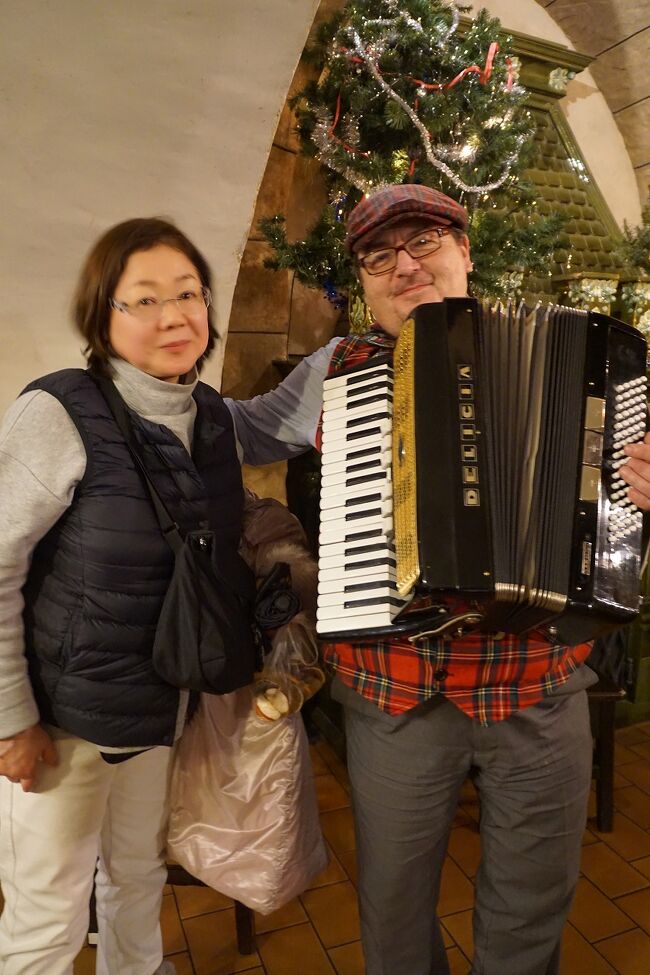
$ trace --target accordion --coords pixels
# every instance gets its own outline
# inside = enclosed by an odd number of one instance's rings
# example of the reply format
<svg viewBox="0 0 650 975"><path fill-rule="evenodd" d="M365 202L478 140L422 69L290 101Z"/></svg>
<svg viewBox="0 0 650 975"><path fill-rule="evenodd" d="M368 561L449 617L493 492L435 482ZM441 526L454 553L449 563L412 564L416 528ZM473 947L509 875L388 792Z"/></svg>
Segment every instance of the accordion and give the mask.
<svg viewBox="0 0 650 975"><path fill-rule="evenodd" d="M402 329L392 359L380 355L324 381L317 630L324 639L356 639L412 633L411 639L471 629L519 634L542 626L553 640L572 645L630 621L638 612L643 526L642 513L627 499L627 487L617 470L625 461L623 445L642 440L646 427L646 341L635 329L606 316L562 307L487 306L466 297L418 307Z"/></svg>

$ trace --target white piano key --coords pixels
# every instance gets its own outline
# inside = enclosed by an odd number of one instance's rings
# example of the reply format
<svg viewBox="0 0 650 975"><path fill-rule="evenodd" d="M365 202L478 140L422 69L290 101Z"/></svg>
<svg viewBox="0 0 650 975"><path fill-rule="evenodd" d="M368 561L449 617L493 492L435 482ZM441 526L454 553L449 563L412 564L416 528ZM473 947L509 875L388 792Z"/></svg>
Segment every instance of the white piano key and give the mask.
<svg viewBox="0 0 650 975"><path fill-rule="evenodd" d="M351 477L341 474L329 477L326 484L323 480L321 487L321 499L328 499L332 496L341 495L346 498L355 495L368 494L387 487L392 491L392 479L390 475L390 469L386 470L372 471Z"/></svg>
<svg viewBox="0 0 650 975"><path fill-rule="evenodd" d="M370 426L374 424L376 415L385 414L389 419L392 415L392 403L376 404L376 408L371 407L366 410L360 410L358 414L338 412L330 417L324 417L322 426L323 436L323 442L327 441L332 442L333 439L340 438L340 431L350 427L361 427L365 425Z"/></svg>
<svg viewBox="0 0 650 975"><path fill-rule="evenodd" d="M327 437L323 436L323 453L335 450L359 450L366 446L376 443L378 439L391 433L392 427L391 418L385 418L378 421L374 421L353 430L333 430Z"/></svg>
<svg viewBox="0 0 650 975"><path fill-rule="evenodd" d="M339 603L317 608L316 621L339 618L345 614L353 614L359 616L372 615L385 605L393 605L392 599L395 603L399 602L398 610L403 603L391 589L387 588L380 593L369 593L367 598L347 598Z"/></svg>
<svg viewBox="0 0 650 975"><path fill-rule="evenodd" d="M324 389L323 400L323 411L326 415L333 410L352 407L363 401L377 397L392 399L394 389L392 381L382 381L368 382L362 386L356 387L352 392L345 389L338 390L327 395L328 391Z"/></svg>
<svg viewBox="0 0 650 975"><path fill-rule="evenodd" d="M396 583L386 580L379 579L370 581L366 589L344 592L319 593L316 613L321 612L321 618L326 617L332 607L342 607L348 603L358 601L361 606L363 600L374 599L383 599L397 596Z"/></svg>
<svg viewBox="0 0 650 975"><path fill-rule="evenodd" d="M395 569L383 567L378 567L372 570L359 570L356 572L348 573L342 578L337 576L330 579L323 580L319 576L318 589L318 599L321 594L335 593L339 594L345 591L346 586L361 580L374 581L385 579L396 583L397 579Z"/></svg>
<svg viewBox="0 0 650 975"><path fill-rule="evenodd" d="M385 436L366 445L345 445L327 450L324 442L321 458L322 470L328 470L330 466L342 464L349 465L363 462L363 460L373 456L392 456L392 444L390 436Z"/></svg>
<svg viewBox="0 0 650 975"><path fill-rule="evenodd" d="M346 499L342 497L340 492L333 494L333 501L340 497L340 504L337 500L336 506L321 508L321 522L323 523L344 517L347 522L358 520L371 513L385 516L392 513L392 489L384 488L379 491Z"/></svg>
<svg viewBox="0 0 650 975"><path fill-rule="evenodd" d="M321 570L318 577L318 591L343 591L347 585L385 577L394 580L397 571L395 560L384 560L376 564L368 565L360 564L356 566L337 567Z"/></svg>
<svg viewBox="0 0 650 975"><path fill-rule="evenodd" d="M343 550L322 556L319 560L319 570L322 572L351 570L359 564L384 559L396 560L395 547L391 541L369 551L358 549L351 550L346 546ZM331 551L338 547L332 545L321 547Z"/></svg>
<svg viewBox="0 0 650 975"><path fill-rule="evenodd" d="M326 544L348 538L353 534L377 528L392 532L392 507L391 509L390 524L387 525L387 517L383 514L372 514L363 519L356 519L352 521L347 521L343 518L339 518L326 524L322 524L319 534L319 544Z"/></svg>
<svg viewBox="0 0 650 975"><path fill-rule="evenodd" d="M333 465L321 476L321 485L326 486L335 483L344 483L348 480L353 480L358 478L367 477L385 472L391 467L390 458L385 460L378 456L368 460L364 464L344 465Z"/></svg>
<svg viewBox="0 0 650 975"><path fill-rule="evenodd" d="M352 634L375 627L385 627L390 625L399 610L383 609L376 613L363 616L352 616L348 613L342 614L339 620L326 620L317 623L317 634L326 640L329 634L340 634L344 637L346 633Z"/></svg>
<svg viewBox="0 0 650 975"><path fill-rule="evenodd" d="M373 365L364 370L352 371L349 372L327 377L324 382L324 392L342 388L347 389L352 389L373 379L392 377L393 373L392 366L388 363L382 363L378 365Z"/></svg>

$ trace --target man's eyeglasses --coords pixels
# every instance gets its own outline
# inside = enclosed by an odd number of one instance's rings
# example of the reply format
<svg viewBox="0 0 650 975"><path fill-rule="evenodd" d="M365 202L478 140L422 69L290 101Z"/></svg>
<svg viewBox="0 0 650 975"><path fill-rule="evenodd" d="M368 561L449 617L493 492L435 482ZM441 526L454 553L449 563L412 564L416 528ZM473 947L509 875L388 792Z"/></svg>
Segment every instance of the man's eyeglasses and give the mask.
<svg viewBox="0 0 650 975"><path fill-rule="evenodd" d="M145 324L152 324L162 319L164 305L170 302L175 302L180 312L189 316L195 315L205 310L211 304L211 293L208 288L203 287L198 290L186 290L176 297L162 300L154 297L145 297L133 303L120 302L112 298L109 301L110 306L120 312L132 316Z"/></svg>
<svg viewBox="0 0 650 975"><path fill-rule="evenodd" d="M378 275L386 273L396 268L398 253L403 250L412 258L417 260L426 257L438 250L442 244L442 238L450 233L450 228L435 227L416 234L400 245L395 247L387 247L371 251L362 257L358 257L358 263L369 275Z"/></svg>

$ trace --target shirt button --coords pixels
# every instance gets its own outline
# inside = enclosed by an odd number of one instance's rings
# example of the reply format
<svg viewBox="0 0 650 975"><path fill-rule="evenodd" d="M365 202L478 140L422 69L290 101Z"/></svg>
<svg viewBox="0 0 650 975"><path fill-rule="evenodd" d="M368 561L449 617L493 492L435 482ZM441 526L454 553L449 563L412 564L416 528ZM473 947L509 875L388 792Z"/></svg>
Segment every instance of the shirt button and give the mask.
<svg viewBox="0 0 650 975"><path fill-rule="evenodd" d="M448 675L448 671L443 669L439 669L434 672L434 677L435 681L440 682L446 679Z"/></svg>

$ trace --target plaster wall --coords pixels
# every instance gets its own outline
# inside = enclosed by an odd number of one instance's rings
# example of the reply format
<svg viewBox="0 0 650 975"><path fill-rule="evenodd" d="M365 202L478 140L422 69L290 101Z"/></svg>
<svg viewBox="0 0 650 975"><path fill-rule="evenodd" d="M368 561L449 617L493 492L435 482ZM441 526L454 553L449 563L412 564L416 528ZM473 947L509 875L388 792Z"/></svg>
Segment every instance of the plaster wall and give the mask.
<svg viewBox="0 0 650 975"><path fill-rule="evenodd" d="M0 9L0 295L0 413L28 380L58 368L82 364L79 341L69 323L69 303L80 263L92 242L112 223L135 216L164 215L176 221L204 252L215 270L217 323L225 337L237 273L270 147L287 91L318 5L318 0L116 0L3 0ZM218 385L224 348L206 368L206 379Z"/></svg>

